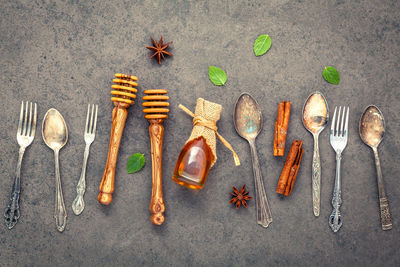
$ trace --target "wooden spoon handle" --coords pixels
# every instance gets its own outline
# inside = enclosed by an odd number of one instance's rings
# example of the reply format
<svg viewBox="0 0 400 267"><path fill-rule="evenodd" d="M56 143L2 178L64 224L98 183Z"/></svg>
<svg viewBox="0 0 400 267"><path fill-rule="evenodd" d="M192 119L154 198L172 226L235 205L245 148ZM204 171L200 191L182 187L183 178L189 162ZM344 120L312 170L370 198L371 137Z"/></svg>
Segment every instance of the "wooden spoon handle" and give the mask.
<svg viewBox="0 0 400 267"><path fill-rule="evenodd" d="M151 123L149 127L149 131L151 146L152 170L152 193L150 205L149 209L151 213L150 221L156 225L160 225L164 223L165 217L164 218L165 205L163 197L162 184L162 153L163 145L164 127L159 123Z"/></svg>
<svg viewBox="0 0 400 267"><path fill-rule="evenodd" d="M112 201L112 193L114 192L115 172L116 165L119 147L123 132L124 127L128 112L127 109L123 108L117 105L113 110L112 121L112 126L110 140L108 155L105 169L101 183L99 187L100 191L98 198L99 203L105 205L109 205Z"/></svg>

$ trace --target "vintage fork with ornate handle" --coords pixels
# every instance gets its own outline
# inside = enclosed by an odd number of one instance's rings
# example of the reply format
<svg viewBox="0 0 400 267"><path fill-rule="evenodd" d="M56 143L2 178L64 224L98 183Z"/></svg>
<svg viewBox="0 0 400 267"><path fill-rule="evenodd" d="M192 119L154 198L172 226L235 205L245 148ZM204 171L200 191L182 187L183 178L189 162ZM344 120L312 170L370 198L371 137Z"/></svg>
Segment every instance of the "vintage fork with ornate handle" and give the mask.
<svg viewBox="0 0 400 267"><path fill-rule="evenodd" d="M342 153L345 148L347 144L348 136L348 129L349 109L347 106L347 113L346 111L346 107L343 107L343 111L341 114L341 107L339 107L338 113L336 117L337 106L335 108L334 113L331 125L330 136L330 143L332 147L336 153L336 173L335 182L332 201L333 210L329 218L329 224L331 228L334 232L338 231L342 225L342 221L340 211L340 207L342 203L341 194L341 176L340 172ZM335 129L335 121L337 120L336 125Z"/></svg>
<svg viewBox="0 0 400 267"><path fill-rule="evenodd" d="M21 107L20 116L18 125L17 136L17 141L20 147L15 179L12 190L9 203L6 209L4 214L5 218L5 222L8 228L12 229L15 225L20 216L19 206L20 190L20 174L22 159L26 148L31 144L33 140L35 135L37 116L37 103L32 104L27 102L24 109L24 102L22 102ZM27 117L29 112L29 118Z"/></svg>
<svg viewBox="0 0 400 267"><path fill-rule="evenodd" d="M86 181L85 183L86 169L87 161L89 156L90 146L93 142L95 138L96 127L97 123L97 119L98 105L92 105L91 107L89 103L87 113L85 130L84 135L84 139L86 144L84 154L83 164L80 178L78 182L76 190L77 190L77 195L72 205L73 212L77 215L81 214L85 206L83 197L86 189ZM88 120L90 116L90 121Z"/></svg>

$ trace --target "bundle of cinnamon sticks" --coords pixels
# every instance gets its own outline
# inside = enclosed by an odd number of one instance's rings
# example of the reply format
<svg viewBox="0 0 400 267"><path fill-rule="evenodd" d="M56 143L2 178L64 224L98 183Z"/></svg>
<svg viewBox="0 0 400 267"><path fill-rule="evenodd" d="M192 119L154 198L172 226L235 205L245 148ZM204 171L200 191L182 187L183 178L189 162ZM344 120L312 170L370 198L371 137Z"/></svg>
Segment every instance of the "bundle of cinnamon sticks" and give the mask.
<svg viewBox="0 0 400 267"><path fill-rule="evenodd" d="M283 156L284 154L286 138L288 130L290 114L291 107L292 103L291 102L284 101L280 103L279 103L277 119L275 123L274 142L273 156Z"/></svg>
<svg viewBox="0 0 400 267"><path fill-rule="evenodd" d="M279 194L282 194L286 196L290 195L294 185L304 151L302 147L303 141L299 140L295 140L292 144L279 180L278 183L276 192Z"/></svg>

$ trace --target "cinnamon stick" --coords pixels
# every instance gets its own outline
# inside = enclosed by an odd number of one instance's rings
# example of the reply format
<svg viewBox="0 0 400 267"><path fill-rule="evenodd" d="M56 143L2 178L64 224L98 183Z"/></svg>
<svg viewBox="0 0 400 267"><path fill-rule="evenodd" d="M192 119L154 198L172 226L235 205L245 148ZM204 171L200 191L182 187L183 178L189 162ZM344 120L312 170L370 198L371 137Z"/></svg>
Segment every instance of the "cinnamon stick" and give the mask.
<svg viewBox="0 0 400 267"><path fill-rule="evenodd" d="M289 123L291 106L291 102L284 101L280 103L279 102L277 119L275 123L274 142L274 146L273 155L276 156L282 156L284 155L285 145L288 128Z"/></svg>
<svg viewBox="0 0 400 267"><path fill-rule="evenodd" d="M293 188L300 165L302 157L304 150L302 146L303 141L299 140L295 140L292 144L279 180L278 183L276 192L279 194L282 194L286 196L290 195Z"/></svg>

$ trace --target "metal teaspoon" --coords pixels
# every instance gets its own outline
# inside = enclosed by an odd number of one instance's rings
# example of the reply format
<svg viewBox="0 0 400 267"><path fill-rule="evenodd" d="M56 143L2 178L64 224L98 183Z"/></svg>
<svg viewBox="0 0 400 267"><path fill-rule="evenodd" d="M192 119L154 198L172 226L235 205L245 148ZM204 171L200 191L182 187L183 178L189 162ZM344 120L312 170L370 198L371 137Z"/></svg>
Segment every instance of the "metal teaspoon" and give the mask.
<svg viewBox="0 0 400 267"><path fill-rule="evenodd" d="M385 130L385 125L384 118L380 110L375 105L369 105L365 110L360 120L359 129L360 137L364 143L372 148L375 158L375 162L377 173L378 193L380 205L380 210L382 229L384 230L388 230L392 229L392 222L390 213L388 200L385 193L384 184L382 173L380 165L380 161L378 153L378 147L383 138Z"/></svg>
<svg viewBox="0 0 400 267"><path fill-rule="evenodd" d="M265 191L255 143L255 139L261 130L263 122L262 119L262 114L258 104L255 99L251 97L248 93L242 93L235 104L234 117L234 123L236 131L240 136L248 141L250 145L253 165L253 170L255 182L257 217L257 223L266 228L272 222L272 218L267 198Z"/></svg>
<svg viewBox="0 0 400 267"><path fill-rule="evenodd" d="M319 151L318 138L320 133L324 129L328 122L329 115L328 106L327 102L324 96L319 92L315 92L308 97L304 105L303 110L303 119L302 119L304 127L313 135L314 139L314 147L312 169L312 187L313 209L314 215L318 217L320 213L320 197L321 171Z"/></svg>
<svg viewBox="0 0 400 267"><path fill-rule="evenodd" d="M56 190L55 212L54 215L56 222L57 230L60 232L64 231L65 228L67 215L63 197L61 181L60 177L59 164L59 150L66 144L68 137L68 132L66 124L61 114L55 109L51 107L47 112L44 117L42 127L42 136L45 143L50 148L54 151L55 161Z"/></svg>

